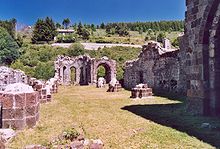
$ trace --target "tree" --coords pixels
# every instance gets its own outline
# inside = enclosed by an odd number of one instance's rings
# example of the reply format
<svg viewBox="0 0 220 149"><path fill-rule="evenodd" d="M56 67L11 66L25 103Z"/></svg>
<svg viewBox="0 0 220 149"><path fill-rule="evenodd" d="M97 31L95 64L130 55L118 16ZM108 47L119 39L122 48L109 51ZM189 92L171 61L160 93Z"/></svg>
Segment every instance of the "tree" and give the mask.
<svg viewBox="0 0 220 149"><path fill-rule="evenodd" d="M82 36L81 34L82 38L82 39L87 40L89 39L90 33L87 29L84 28L82 31Z"/></svg>
<svg viewBox="0 0 220 149"><path fill-rule="evenodd" d="M65 28L67 29L70 24L70 20L71 19L68 18L64 19L62 23Z"/></svg>
<svg viewBox="0 0 220 149"><path fill-rule="evenodd" d="M61 24L60 23L56 23L55 27L56 25L56 28L61 28Z"/></svg>
<svg viewBox="0 0 220 149"><path fill-rule="evenodd" d="M91 24L91 27L92 31L96 31L96 28L94 24Z"/></svg>
<svg viewBox="0 0 220 149"><path fill-rule="evenodd" d="M103 23L101 23L100 27L101 29L105 29L105 24Z"/></svg>
<svg viewBox="0 0 220 149"><path fill-rule="evenodd" d="M23 39L20 34L17 34L17 36L16 41L19 47L22 47L23 43Z"/></svg>
<svg viewBox="0 0 220 149"><path fill-rule="evenodd" d="M83 31L83 26L81 22L78 24L77 30L77 34L81 36Z"/></svg>
<svg viewBox="0 0 220 149"><path fill-rule="evenodd" d="M161 32L160 32L157 37L157 41L162 43L164 39L165 37L166 39L166 37L165 33Z"/></svg>
<svg viewBox="0 0 220 149"><path fill-rule="evenodd" d="M3 64L9 65L19 57L19 53L18 49L19 47L12 37L9 34L4 28L0 27L0 63Z"/></svg>
<svg viewBox="0 0 220 149"><path fill-rule="evenodd" d="M88 29L85 28L85 24L84 27L81 22L78 24L77 33L80 37L81 38L87 40L89 39L90 33L88 30Z"/></svg>
<svg viewBox="0 0 220 149"><path fill-rule="evenodd" d="M53 41L55 36L57 35L56 27L55 24L51 18L47 17L46 18L45 20L41 19L38 19L36 23L35 24L33 32L32 41L33 43L46 42L48 43L49 41Z"/></svg>
<svg viewBox="0 0 220 149"><path fill-rule="evenodd" d="M52 67L50 63L43 63L39 62L35 69L34 77L35 77L39 79L43 79L47 80L53 77L54 75L54 71L55 73L54 67Z"/></svg>
<svg viewBox="0 0 220 149"><path fill-rule="evenodd" d="M13 39L15 39L15 34L16 24L17 22L15 18L12 18L12 19L8 21L9 20L4 21L0 21L0 27L2 27L6 29L9 34L10 34Z"/></svg>

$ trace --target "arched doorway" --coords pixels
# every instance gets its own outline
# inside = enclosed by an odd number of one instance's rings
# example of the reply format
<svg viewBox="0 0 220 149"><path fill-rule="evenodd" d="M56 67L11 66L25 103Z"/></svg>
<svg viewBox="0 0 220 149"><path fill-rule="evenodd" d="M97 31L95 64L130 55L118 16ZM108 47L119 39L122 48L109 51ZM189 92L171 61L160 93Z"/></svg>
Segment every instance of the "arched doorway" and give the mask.
<svg viewBox="0 0 220 149"><path fill-rule="evenodd" d="M63 83L65 83L67 78L66 71L67 69L65 65L63 68L63 73L62 71L63 77Z"/></svg>
<svg viewBox="0 0 220 149"><path fill-rule="evenodd" d="M75 84L76 82L76 68L75 67L71 67L70 70L70 80L71 84Z"/></svg>
<svg viewBox="0 0 220 149"><path fill-rule="evenodd" d="M101 77L105 78L107 84L108 83L111 81L112 77L112 72L110 71L112 71L110 66L109 65L105 63L100 63L102 64L99 64L96 70L97 72L96 71L97 80L100 76Z"/></svg>
<svg viewBox="0 0 220 149"><path fill-rule="evenodd" d="M203 67L203 76L204 84L203 82L204 92L204 98L203 107L204 111L203 111L205 115L220 115L220 96L219 92L220 88L219 82L220 84L220 57L219 59L220 53L219 54L220 46L220 15L218 12L220 9L220 4L219 0L214 0L211 6L206 8L210 8L206 21L204 28L201 28L201 35L203 35L202 42L203 49L202 47L203 63L202 62Z"/></svg>
<svg viewBox="0 0 220 149"><path fill-rule="evenodd" d="M216 107L215 111L216 109L216 114L219 115L220 115L220 20L218 26L215 37L215 47L214 56L215 54L214 58L215 56L214 62L215 78L215 82L214 87L215 85L215 91Z"/></svg>

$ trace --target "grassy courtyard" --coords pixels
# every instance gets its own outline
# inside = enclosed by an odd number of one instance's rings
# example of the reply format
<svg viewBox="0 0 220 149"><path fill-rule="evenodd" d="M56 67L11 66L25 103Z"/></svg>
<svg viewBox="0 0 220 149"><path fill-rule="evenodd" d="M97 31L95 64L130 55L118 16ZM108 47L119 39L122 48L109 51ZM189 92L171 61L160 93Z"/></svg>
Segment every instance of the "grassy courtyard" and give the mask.
<svg viewBox="0 0 220 149"><path fill-rule="evenodd" d="M40 116L40 121L34 129L27 129L18 133L17 137L7 146L10 148L21 148L29 144L45 144L53 138L60 134L64 130L71 127L80 127L84 132L86 138L96 139L100 139L104 142L105 146L104 148L123 149L146 148L176 148L180 149L191 148L202 148L206 149L211 148L220 147L220 122L217 118L193 117L184 112L184 104L180 101L170 100L166 98L156 97L135 101L129 99L130 92L124 91L117 93L107 93L105 89L99 89L89 86L78 87L74 86L70 87L59 87L59 93L54 95L51 103L41 105ZM217 127L211 129L206 129L200 127L203 122L208 122Z"/></svg>

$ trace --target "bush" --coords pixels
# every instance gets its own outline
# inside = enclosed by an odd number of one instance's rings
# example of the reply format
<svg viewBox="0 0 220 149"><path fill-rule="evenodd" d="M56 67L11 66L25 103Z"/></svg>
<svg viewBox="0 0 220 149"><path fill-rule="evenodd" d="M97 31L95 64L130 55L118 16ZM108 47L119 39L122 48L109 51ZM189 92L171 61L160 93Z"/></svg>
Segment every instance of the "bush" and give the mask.
<svg viewBox="0 0 220 149"><path fill-rule="evenodd" d="M84 55L85 54L85 50L82 44L78 43L73 43L75 44L72 44L69 48L67 52L67 55L71 57L74 56Z"/></svg>
<svg viewBox="0 0 220 149"><path fill-rule="evenodd" d="M55 58L59 55L65 55L67 52L68 51L64 48L57 48L49 46L45 46L27 45L21 48L22 54L19 59L14 62L11 66L12 68L17 69L23 70L26 74L30 76L35 77L38 79L42 79L46 80L54 76L54 62Z"/></svg>
<svg viewBox="0 0 220 149"><path fill-rule="evenodd" d="M173 46L177 48L179 47L179 39L177 38L175 39L174 40L172 43Z"/></svg>
<svg viewBox="0 0 220 149"><path fill-rule="evenodd" d="M36 67L35 70L34 77L39 79L43 79L47 80L53 77L54 75L55 70L54 69L53 63L48 62L46 63L39 62Z"/></svg>

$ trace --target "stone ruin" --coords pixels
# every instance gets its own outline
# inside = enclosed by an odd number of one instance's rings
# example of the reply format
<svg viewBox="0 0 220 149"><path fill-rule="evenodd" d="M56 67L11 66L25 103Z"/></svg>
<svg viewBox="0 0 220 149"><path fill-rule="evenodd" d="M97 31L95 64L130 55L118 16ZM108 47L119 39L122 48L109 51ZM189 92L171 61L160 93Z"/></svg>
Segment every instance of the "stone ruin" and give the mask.
<svg viewBox="0 0 220 149"><path fill-rule="evenodd" d="M22 83L14 83L16 84L11 84L6 87L4 91L0 92L0 102L2 103L1 107L2 111L2 118L2 128L25 129L23 128L27 127L32 127L36 125L36 123L39 119L39 109L40 105L38 95L38 93L34 91L32 87Z"/></svg>
<svg viewBox="0 0 220 149"><path fill-rule="evenodd" d="M0 91L3 91L7 85L15 83L26 83L27 85L28 81L28 78L23 71L18 70L14 70L14 69L3 66L0 66Z"/></svg>
<svg viewBox="0 0 220 149"><path fill-rule="evenodd" d="M23 129L26 127L33 127L39 119L39 107L40 107L39 103L44 103L52 100L51 94L57 92L58 86L57 79L53 78L47 81L40 81L35 78L31 78L25 75L25 73L19 70L15 70L7 67L1 66L0 69L0 99L1 107L0 128L8 128Z"/></svg>
<svg viewBox="0 0 220 149"><path fill-rule="evenodd" d="M161 46L159 42L150 41L148 44L144 45L142 51L138 57L138 59L131 61L127 61L125 65L124 80L124 84L125 88L130 89L134 88L138 84L148 84L149 87L153 88L154 92L164 94L185 94L185 85L182 81L181 74L180 69L181 71L181 63L180 59L179 50L177 49L168 49ZM165 47L170 47L169 45L165 45Z"/></svg>
<svg viewBox="0 0 220 149"><path fill-rule="evenodd" d="M188 109L195 113L209 115L220 115L220 65L220 7L220 0L186 0L186 4L187 8L185 22L185 34L181 40L181 50L183 53L183 64L185 68L187 87L188 105Z"/></svg>
<svg viewBox="0 0 220 149"><path fill-rule="evenodd" d="M79 85L85 85L96 84L98 80L97 75L97 73L99 66L103 66L105 69L106 74L105 77L106 83L109 83L112 79L116 77L116 61L109 59L106 57L99 59L92 58L86 55L82 55L84 56L71 57L63 56L58 56L55 62L55 77L58 78L59 83L63 85L72 85L70 84Z"/></svg>
<svg viewBox="0 0 220 149"><path fill-rule="evenodd" d="M131 93L131 98L136 98L134 99L140 98L144 98L153 96L152 89L153 88L149 88L147 84L139 84L134 87L136 88L132 88Z"/></svg>
<svg viewBox="0 0 220 149"><path fill-rule="evenodd" d="M109 83L109 87L107 91L108 92L117 92L121 91L122 87L118 80L115 78L113 78Z"/></svg>

